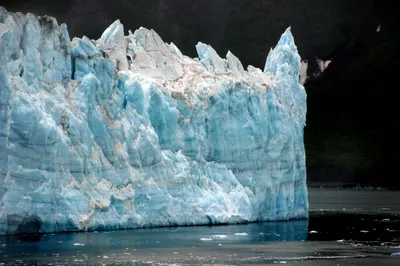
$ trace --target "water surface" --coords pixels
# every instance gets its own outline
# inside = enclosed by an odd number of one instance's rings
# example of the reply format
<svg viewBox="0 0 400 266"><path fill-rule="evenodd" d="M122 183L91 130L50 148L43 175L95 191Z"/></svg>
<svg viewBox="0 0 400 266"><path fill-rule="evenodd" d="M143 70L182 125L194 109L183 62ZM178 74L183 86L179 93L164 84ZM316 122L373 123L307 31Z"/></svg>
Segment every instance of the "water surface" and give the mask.
<svg viewBox="0 0 400 266"><path fill-rule="evenodd" d="M389 256L395 252L400 252L400 192L363 190L310 189L310 219L284 222L270 222L239 225L183 227L153 228L105 232L24 235L0 237L0 263L11 265L180 265L200 265L209 264L232 265L275 264L329 265L349 265L353 264L370 265L400 265L400 257Z"/></svg>

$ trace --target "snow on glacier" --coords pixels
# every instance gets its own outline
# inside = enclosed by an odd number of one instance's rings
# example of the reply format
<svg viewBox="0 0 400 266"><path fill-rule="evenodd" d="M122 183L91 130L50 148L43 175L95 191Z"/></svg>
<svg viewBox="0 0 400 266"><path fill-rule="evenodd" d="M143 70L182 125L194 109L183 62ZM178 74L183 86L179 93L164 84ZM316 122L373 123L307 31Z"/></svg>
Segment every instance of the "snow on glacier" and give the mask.
<svg viewBox="0 0 400 266"><path fill-rule="evenodd" d="M97 41L86 37L70 39L66 25L59 26L54 18L29 14L11 13L0 6L0 234L24 232L44 232L117 229L156 226L214 224L295 219L308 217L308 209L303 131L306 112L306 92L299 83L300 59L290 29L286 30L275 49L270 50L264 71L251 66L245 70L237 57L230 52L222 60L211 46L201 43L196 46L199 58L192 59L182 54L174 44L165 44L156 32L142 27L125 37L123 25L118 21L112 24Z"/></svg>

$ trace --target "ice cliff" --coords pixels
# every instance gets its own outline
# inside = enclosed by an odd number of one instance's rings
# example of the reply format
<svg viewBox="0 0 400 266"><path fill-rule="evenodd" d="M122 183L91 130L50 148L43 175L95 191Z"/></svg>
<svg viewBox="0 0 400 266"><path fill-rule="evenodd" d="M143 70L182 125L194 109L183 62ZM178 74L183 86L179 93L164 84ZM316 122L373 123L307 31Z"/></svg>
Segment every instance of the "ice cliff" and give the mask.
<svg viewBox="0 0 400 266"><path fill-rule="evenodd" d="M0 7L0 234L23 232L44 232L117 229L155 226L212 224L308 218L308 209L303 131L306 111L306 92L299 83L300 59L290 29L283 34L278 44L268 55L264 71L250 66L245 70L239 60L230 51L223 60L211 46L201 43L196 46L198 58L193 59L183 55L173 43L167 44L152 30L141 28L125 37L123 25L118 21L112 24L97 41L85 37L70 39L66 25L59 26L53 17L37 17L31 14L11 13Z"/></svg>

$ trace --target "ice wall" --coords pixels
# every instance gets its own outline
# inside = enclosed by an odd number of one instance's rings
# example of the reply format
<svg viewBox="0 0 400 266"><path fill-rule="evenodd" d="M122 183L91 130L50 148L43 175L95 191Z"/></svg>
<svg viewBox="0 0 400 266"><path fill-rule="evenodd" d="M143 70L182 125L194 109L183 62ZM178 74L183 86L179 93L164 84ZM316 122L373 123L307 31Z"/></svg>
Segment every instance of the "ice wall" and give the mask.
<svg viewBox="0 0 400 266"><path fill-rule="evenodd" d="M306 111L306 93L299 83L300 59L289 28L282 36L277 46L268 56L264 72L251 66L245 70L239 60L230 51L223 60L211 46L201 43L196 46L199 58L192 59L183 55L173 43L167 44L152 30L141 28L125 37L123 25L117 20L106 30L98 41L84 37L70 40L66 25L59 26L54 18L10 13L0 7L0 234L24 232L44 232L115 229L157 226L213 224L294 219L308 217L308 209L303 131Z"/></svg>

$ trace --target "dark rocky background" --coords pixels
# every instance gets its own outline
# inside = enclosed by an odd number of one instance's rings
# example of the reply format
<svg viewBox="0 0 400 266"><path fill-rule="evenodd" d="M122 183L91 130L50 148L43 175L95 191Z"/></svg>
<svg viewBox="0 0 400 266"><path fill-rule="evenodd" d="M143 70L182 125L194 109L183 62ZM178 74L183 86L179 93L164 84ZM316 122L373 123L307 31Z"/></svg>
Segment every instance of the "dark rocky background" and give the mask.
<svg viewBox="0 0 400 266"><path fill-rule="evenodd" d="M244 65L252 65L263 68L269 48L275 45L286 28L291 26L301 57L309 62L308 74L311 78L305 84L308 96L308 112L305 138L309 184L315 186L369 186L400 187L400 178L396 173L396 151L393 144L388 144L386 140L395 139L389 136L388 126L398 123L395 113L394 92L397 88L399 54L397 49L400 45L397 1L375 0L294 0L290 1L272 0L91 0L84 1L74 0L0 0L0 5L11 11L31 12L40 15L53 15L60 23L67 22L71 36L87 36L96 40L108 25L119 18L127 30L142 26L155 29L166 42L172 41L187 55L196 57L195 44L199 41L211 44L222 57L230 50L241 59ZM317 60L333 60L324 73L318 73Z"/></svg>

